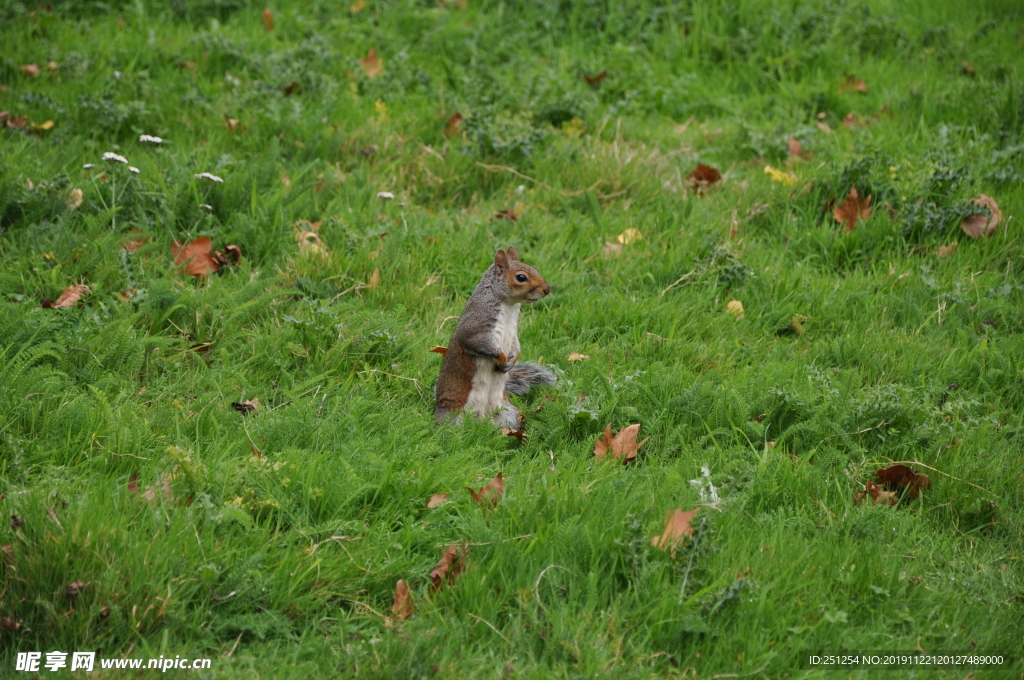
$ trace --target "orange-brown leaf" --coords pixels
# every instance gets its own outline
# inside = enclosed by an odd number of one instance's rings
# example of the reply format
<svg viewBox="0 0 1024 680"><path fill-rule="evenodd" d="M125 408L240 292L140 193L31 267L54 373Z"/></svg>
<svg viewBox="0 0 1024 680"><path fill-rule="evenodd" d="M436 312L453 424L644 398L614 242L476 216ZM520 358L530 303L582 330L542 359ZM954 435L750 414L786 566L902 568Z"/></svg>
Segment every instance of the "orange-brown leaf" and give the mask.
<svg viewBox="0 0 1024 680"><path fill-rule="evenodd" d="M67 287L56 300L50 307L54 309L59 309L70 308L79 302L83 296L89 292L89 287L83 284L78 284Z"/></svg>
<svg viewBox="0 0 1024 680"><path fill-rule="evenodd" d="M272 10L269 8L265 8L262 15L262 20L264 25L267 32L273 31L275 27Z"/></svg>
<svg viewBox="0 0 1024 680"><path fill-rule="evenodd" d="M930 488L930 478L924 474L917 473L908 466L900 464L877 470L875 475L877 483L890 491L904 493L910 498L917 498L921 490L926 490Z"/></svg>
<svg viewBox="0 0 1024 680"><path fill-rule="evenodd" d="M443 346L435 346L427 351L440 354L445 357L448 348Z"/></svg>
<svg viewBox="0 0 1024 680"><path fill-rule="evenodd" d="M854 75L847 74L844 77L840 85L840 90L849 90L861 93L866 94L868 90L866 83L863 79L858 80Z"/></svg>
<svg viewBox="0 0 1024 680"><path fill-rule="evenodd" d="M813 154L805 152L800 141L792 137L788 138L788 151L789 159L794 160L806 160L811 158Z"/></svg>
<svg viewBox="0 0 1024 680"><path fill-rule="evenodd" d="M976 239L982 236L991 236L995 231L998 225L1002 220L1002 214L995 200L985 194L980 194L979 198L971 200L971 202L988 208L991 214L991 218L984 215L977 215L965 218L961 224L961 229L969 236Z"/></svg>
<svg viewBox="0 0 1024 680"><path fill-rule="evenodd" d="M35 63L23 65L20 68L21 72L26 75L31 77L35 77L39 75L41 69L39 65Z"/></svg>
<svg viewBox="0 0 1024 680"><path fill-rule="evenodd" d="M439 494L433 494L428 502L426 507L429 509L433 509L439 507L447 502L450 496L446 493L441 493Z"/></svg>
<svg viewBox="0 0 1024 680"><path fill-rule="evenodd" d="M130 494L135 494L139 492L139 488L137 480L138 474L135 470L130 477L128 482L127 489Z"/></svg>
<svg viewBox="0 0 1024 680"><path fill-rule="evenodd" d="M621 459L624 464L636 458L638 449L650 438L646 438L638 443L637 438L641 424L630 425L622 429L612 438L612 425L609 423L604 432L602 438L598 439L595 445L594 453L598 460L603 460L610 449L613 461Z"/></svg>
<svg viewBox="0 0 1024 680"><path fill-rule="evenodd" d="M694 529L690 523L695 515L699 512L700 508L689 511L682 511L680 508L666 512L664 533L660 536L652 537L651 544L663 551L670 548L674 548L693 535Z"/></svg>
<svg viewBox="0 0 1024 680"><path fill-rule="evenodd" d="M457 112L448 118L445 126L444 133L445 137L450 139L461 134L463 115L459 112Z"/></svg>
<svg viewBox="0 0 1024 680"><path fill-rule="evenodd" d="M588 85L595 86L599 85L607 76L608 74L607 70L605 70L593 76L590 76L585 73L583 74L583 78L587 83Z"/></svg>
<svg viewBox="0 0 1024 680"><path fill-rule="evenodd" d="M183 265L190 276L201 277L217 270L220 265L211 253L212 243L210 237L200 237L185 246L175 239L171 246L175 265Z"/></svg>
<svg viewBox="0 0 1024 680"><path fill-rule="evenodd" d="M698 164L697 168L689 174L690 186L699 191L706 190L707 187L721 180L721 174L717 169L703 164Z"/></svg>
<svg viewBox="0 0 1024 680"><path fill-rule="evenodd" d="M447 547L439 563L431 572L431 592L435 592L445 585L454 582L455 578L465 569L468 549L455 542Z"/></svg>
<svg viewBox="0 0 1024 680"><path fill-rule="evenodd" d="M885 491L879 486L869 481L865 484L865 491L856 493L854 497L855 503L859 504L867 500L870 505L896 505L897 501L895 492Z"/></svg>
<svg viewBox="0 0 1024 680"><path fill-rule="evenodd" d="M410 591L406 583L401 579L396 582L394 597L394 603L390 610L399 619L406 619L411 616L414 610Z"/></svg>
<svg viewBox="0 0 1024 680"><path fill-rule="evenodd" d="M465 487L470 494L474 502L484 507L496 507L504 493L504 486L503 475L500 471L486 486L482 487L478 492L469 487Z"/></svg>
<svg viewBox="0 0 1024 680"><path fill-rule="evenodd" d="M370 48L365 58L359 60L360 67L368 78L372 79L380 75L383 70L383 60L379 58L375 48Z"/></svg>
<svg viewBox="0 0 1024 680"><path fill-rule="evenodd" d="M516 438L521 445L524 441L525 435L525 428L521 427L515 430L511 430L506 428L502 428L502 433L506 436L510 436Z"/></svg>
<svg viewBox="0 0 1024 680"><path fill-rule="evenodd" d="M867 220L871 214L872 210L871 201L872 197L870 195L865 199L861 198L855 186L851 186L850 192L841 204L835 207L833 211L833 216L835 220L843 224L847 231L853 230L856 226L858 220Z"/></svg>

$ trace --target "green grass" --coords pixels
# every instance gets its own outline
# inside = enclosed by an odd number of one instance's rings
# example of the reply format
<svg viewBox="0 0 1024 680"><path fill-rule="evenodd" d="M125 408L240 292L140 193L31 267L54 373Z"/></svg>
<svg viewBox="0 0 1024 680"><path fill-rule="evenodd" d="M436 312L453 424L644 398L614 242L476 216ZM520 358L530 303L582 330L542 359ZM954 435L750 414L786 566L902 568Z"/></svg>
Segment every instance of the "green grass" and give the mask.
<svg viewBox="0 0 1024 680"><path fill-rule="evenodd" d="M841 677L798 667L801 650L1003 650L1024 655L1018 625L1024 614L1024 270L1019 216L1024 212L1024 10L1018 2L561 1L375 2L355 13L344 3L275 1L273 32L263 28L263 6L234 0L51 3L54 9L0 0L0 109L53 129L0 129L0 506L26 523L0 526L0 617L21 625L0 638L0 676L11 677L17 651L98 651L100 657L211 656L213 669L178 678L456 678ZM522 313L522 357L559 368L560 383L518 402L528 417L524 446L480 421L440 429L433 424L431 387L456 316L498 247L512 245L549 280L554 294ZM898 507L855 506L853 497L879 466L899 460L927 465L933 488ZM704 530L674 557L650 547L668 509L697 507L704 465L723 500L700 511ZM170 243L204 236L242 248L243 262L201 282L174 267ZM642 455L628 467L595 463L592 446L607 423L641 423ZM958 228L979 192L995 197L1006 217L992 239L970 240ZM430 573L448 543L469 543L468 569L448 588L429 594ZM830 216L852 185L872 198L872 216L847 233ZM384 625L398 578L412 585L417 612L394 630ZM508 490L496 511L478 509L463 487L478 487L501 471ZM298 220L318 221L326 255L299 252L293 230ZM92 292L72 310L41 309L39 303L82 281ZM1008 671L901 671L900 677L1021 677L1020 664ZM726 175L703 196L688 189L687 175L701 162ZM787 138L796 137L814 158L786 166ZM614 257L604 249L629 227L644 234ZM357 62L375 47L385 71L370 80ZM794 173L794 187L771 181L764 165ZM255 397L262 408L244 417L230 404ZM848 73L867 82L866 94L839 87ZM107 150L124 155L140 172L100 159ZM446 120L462 112L462 132L446 139ZM448 505L425 509L433 493L450 493ZM521 201L520 220L493 219ZM744 304L742 320L724 311L732 298ZM121 252L125 239L148 239L135 253ZM65 204L76 187L85 199L74 211ZM159 147L138 142L140 133L165 138ZM806 333L783 332L798 314ZM65 590L76 579L87 584L74 599ZM609 72L595 87L581 77ZM958 240L950 258L935 252ZM854 110L859 127L840 124Z"/></svg>

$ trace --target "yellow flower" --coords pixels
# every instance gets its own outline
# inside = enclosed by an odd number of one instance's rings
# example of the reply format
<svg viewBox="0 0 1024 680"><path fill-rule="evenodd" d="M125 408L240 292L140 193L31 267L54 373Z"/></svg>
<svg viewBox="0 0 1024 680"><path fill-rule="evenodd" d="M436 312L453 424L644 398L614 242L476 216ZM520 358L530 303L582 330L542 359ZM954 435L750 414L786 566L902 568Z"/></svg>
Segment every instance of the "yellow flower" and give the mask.
<svg viewBox="0 0 1024 680"><path fill-rule="evenodd" d="M764 173L770 175L768 176L774 181L782 183L788 186L792 186L797 184L799 180L796 176L768 165L764 166Z"/></svg>

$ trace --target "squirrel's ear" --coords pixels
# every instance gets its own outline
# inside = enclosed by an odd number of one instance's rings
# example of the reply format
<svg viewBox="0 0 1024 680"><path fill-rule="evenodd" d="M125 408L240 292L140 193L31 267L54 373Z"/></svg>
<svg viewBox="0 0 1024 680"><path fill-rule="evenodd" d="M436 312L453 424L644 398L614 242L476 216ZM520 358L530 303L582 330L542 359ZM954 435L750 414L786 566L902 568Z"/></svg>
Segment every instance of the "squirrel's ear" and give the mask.
<svg viewBox="0 0 1024 680"><path fill-rule="evenodd" d="M506 268L508 265L508 258L504 250L499 249L496 253L494 261L495 266L502 268Z"/></svg>
<svg viewBox="0 0 1024 680"><path fill-rule="evenodd" d="M507 250L507 255L510 260L519 261L519 258L517 250L514 246L509 246Z"/></svg>

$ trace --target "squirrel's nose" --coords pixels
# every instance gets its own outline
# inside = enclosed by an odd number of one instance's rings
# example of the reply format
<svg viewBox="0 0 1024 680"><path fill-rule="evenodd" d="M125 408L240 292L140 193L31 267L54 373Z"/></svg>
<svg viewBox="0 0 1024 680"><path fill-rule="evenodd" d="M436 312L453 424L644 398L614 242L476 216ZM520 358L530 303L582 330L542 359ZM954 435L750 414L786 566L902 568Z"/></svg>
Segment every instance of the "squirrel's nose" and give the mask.
<svg viewBox="0 0 1024 680"><path fill-rule="evenodd" d="M552 290L550 285L545 285L545 289L544 287L543 293L545 296L551 293L551 289Z"/></svg>

